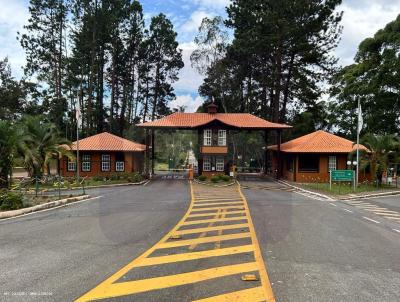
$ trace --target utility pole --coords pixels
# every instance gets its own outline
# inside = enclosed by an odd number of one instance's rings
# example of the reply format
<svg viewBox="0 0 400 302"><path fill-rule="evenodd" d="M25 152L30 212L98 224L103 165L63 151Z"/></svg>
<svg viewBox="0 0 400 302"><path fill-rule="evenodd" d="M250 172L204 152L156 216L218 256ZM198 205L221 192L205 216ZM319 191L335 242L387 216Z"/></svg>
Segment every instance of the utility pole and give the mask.
<svg viewBox="0 0 400 302"><path fill-rule="evenodd" d="M76 170L77 180L78 184L80 180L80 175L79 170L80 166L79 157L79 129L81 122L82 117L81 114L80 104L78 95L77 94L76 107L76 126L77 124L76 132L76 145L77 151Z"/></svg>
<svg viewBox="0 0 400 302"><path fill-rule="evenodd" d="M360 98L358 98L358 107L357 114L358 112L357 125L357 137L356 162L357 162L356 169L356 177L355 182L356 188L358 187L359 177L359 136L363 125L363 121L361 109Z"/></svg>

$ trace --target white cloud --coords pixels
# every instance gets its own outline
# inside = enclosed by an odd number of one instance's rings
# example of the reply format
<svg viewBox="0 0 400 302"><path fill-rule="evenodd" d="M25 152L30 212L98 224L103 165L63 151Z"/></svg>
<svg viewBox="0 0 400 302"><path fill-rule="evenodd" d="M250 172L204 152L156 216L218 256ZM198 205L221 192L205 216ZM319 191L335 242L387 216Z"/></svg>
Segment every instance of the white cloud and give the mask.
<svg viewBox="0 0 400 302"><path fill-rule="evenodd" d="M185 112L196 112L196 111L201 104L202 106L203 100L200 96L198 96L194 98L189 94L185 94L187 95L178 95L175 100L174 100L170 103L170 107L171 109L178 108L178 106L185 106Z"/></svg>
<svg viewBox="0 0 400 302"><path fill-rule="evenodd" d="M391 3L380 0L375 0L374 2L366 0L362 1L357 1L352 3L348 2L342 4L339 9L344 11L342 23L343 27L343 32L341 41L335 52L340 59L340 63L343 65L347 65L353 63L353 60L358 48L358 46L365 38L373 36L377 31L396 18L400 10L400 4L397 0Z"/></svg>
<svg viewBox="0 0 400 302"><path fill-rule="evenodd" d="M21 0L7 1L9 0L0 0L0 58L8 57L12 67L14 76L18 78L22 76L22 71L20 67L25 64L25 55L22 48L16 39L18 31L21 32L29 17L28 10L25 2Z"/></svg>
<svg viewBox="0 0 400 302"><path fill-rule="evenodd" d="M205 11L200 10L192 13L189 19L185 23L184 22L180 28L180 32L186 33L190 33L197 32L200 25L204 17L211 17L214 15L213 14L205 12Z"/></svg>
<svg viewBox="0 0 400 302"><path fill-rule="evenodd" d="M220 9L224 9L230 2L230 0L191 0L190 2L197 5L201 7L207 8Z"/></svg>
<svg viewBox="0 0 400 302"><path fill-rule="evenodd" d="M182 53L184 64L184 68L180 71L179 75L179 79L174 85L175 90L179 91L183 91L186 93L197 93L198 88L202 83L203 78L195 69L191 67L190 56L196 46L194 42L190 42L188 43L181 43L179 46L180 49L182 49Z"/></svg>

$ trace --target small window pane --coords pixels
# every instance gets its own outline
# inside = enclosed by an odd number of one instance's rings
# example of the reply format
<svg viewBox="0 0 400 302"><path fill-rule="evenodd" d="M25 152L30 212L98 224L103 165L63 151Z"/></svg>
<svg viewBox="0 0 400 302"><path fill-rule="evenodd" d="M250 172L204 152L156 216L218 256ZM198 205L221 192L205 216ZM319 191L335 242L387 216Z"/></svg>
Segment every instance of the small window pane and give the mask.
<svg viewBox="0 0 400 302"><path fill-rule="evenodd" d="M218 133L218 145L221 146L226 146L226 130L219 130Z"/></svg>
<svg viewBox="0 0 400 302"><path fill-rule="evenodd" d="M74 161L69 161L68 159L67 170L70 171L76 171L76 162Z"/></svg>
<svg viewBox="0 0 400 302"><path fill-rule="evenodd" d="M110 161L110 155L108 154L103 154L102 157L102 161Z"/></svg>
<svg viewBox="0 0 400 302"><path fill-rule="evenodd" d="M218 172L224 171L224 158L222 157L217 157L216 160L216 171L220 171Z"/></svg>
<svg viewBox="0 0 400 302"><path fill-rule="evenodd" d="M204 140L203 142L204 146L211 146L212 144L212 130L210 129L205 129L204 132Z"/></svg>
<svg viewBox="0 0 400 302"><path fill-rule="evenodd" d="M82 162L82 171L85 172L90 172L91 168L91 163L89 162Z"/></svg>
<svg viewBox="0 0 400 302"><path fill-rule="evenodd" d="M203 170L206 171L211 171L211 158L209 157L204 157L203 160Z"/></svg>
<svg viewBox="0 0 400 302"><path fill-rule="evenodd" d="M82 155L82 159L81 170L84 172L90 172L91 170L91 155L89 154L84 154Z"/></svg>
<svg viewBox="0 0 400 302"><path fill-rule="evenodd" d="M337 161L336 156L329 156L328 167L328 171L336 170L337 168Z"/></svg>
<svg viewBox="0 0 400 302"><path fill-rule="evenodd" d="M120 161L117 161L116 164L116 171L119 172L123 172L124 170L124 162Z"/></svg>

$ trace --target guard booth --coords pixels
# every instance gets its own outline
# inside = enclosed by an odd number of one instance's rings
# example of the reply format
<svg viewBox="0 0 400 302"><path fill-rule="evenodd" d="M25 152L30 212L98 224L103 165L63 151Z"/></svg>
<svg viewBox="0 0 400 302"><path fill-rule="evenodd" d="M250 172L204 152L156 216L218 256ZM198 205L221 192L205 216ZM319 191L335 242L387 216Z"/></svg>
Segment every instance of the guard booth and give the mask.
<svg viewBox="0 0 400 302"><path fill-rule="evenodd" d="M217 113L217 105L211 103L208 107L208 113L174 113L163 118L149 122L140 124L137 126L146 129L146 170L148 174L154 175L155 149L155 130L160 129L190 130L197 132L198 142L198 159L198 175L203 175L210 176L220 174L230 175L237 163L234 159L228 157L229 152L228 147L229 135L230 131L262 131L264 134L264 146L268 145L268 139L270 131L276 131L276 143L278 147L278 158L280 154L281 136L283 130L291 128L289 125L274 123L268 121L247 113ZM264 162L267 163L267 148L264 148ZM278 169L277 178L282 174ZM268 170L264 168L264 174ZM280 163L279 167L283 166Z"/></svg>

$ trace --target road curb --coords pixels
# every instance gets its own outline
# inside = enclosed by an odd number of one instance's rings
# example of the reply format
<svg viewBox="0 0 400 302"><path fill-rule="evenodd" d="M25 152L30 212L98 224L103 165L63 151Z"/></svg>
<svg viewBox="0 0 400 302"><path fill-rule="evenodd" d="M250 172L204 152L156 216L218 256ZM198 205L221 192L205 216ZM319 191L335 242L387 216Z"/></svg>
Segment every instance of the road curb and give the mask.
<svg viewBox="0 0 400 302"><path fill-rule="evenodd" d="M84 200L90 198L90 195L84 195L82 196L72 197L54 201L43 204L30 207L17 210L13 210L4 212L0 212L0 220L2 219L14 217L26 214L56 207L65 205L70 203Z"/></svg>
<svg viewBox="0 0 400 302"><path fill-rule="evenodd" d="M340 200L348 200L361 199L373 197L377 197L392 196L400 195L400 191L389 191L391 192L387 192L368 194L366 195L344 196L337 198Z"/></svg>
<svg viewBox="0 0 400 302"><path fill-rule="evenodd" d="M95 186L85 186L85 190L88 189L104 188L117 187L125 186L138 185L145 185L151 181L149 180L145 180L137 183L130 183L114 184ZM61 191L65 191L72 190L70 191L77 190L83 190L82 187L75 187L67 188L63 187L65 188L60 188ZM56 192L59 190L56 188L53 188L49 189L44 189L43 192Z"/></svg>
<svg viewBox="0 0 400 302"><path fill-rule="evenodd" d="M317 196L318 197L323 198L330 201L334 201L337 200L327 195L311 191L307 190L297 186L295 186L291 184L281 180L277 180L276 182L277 182L290 187L308 194Z"/></svg>

